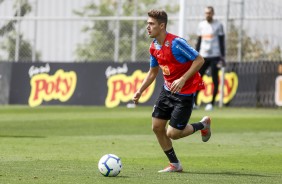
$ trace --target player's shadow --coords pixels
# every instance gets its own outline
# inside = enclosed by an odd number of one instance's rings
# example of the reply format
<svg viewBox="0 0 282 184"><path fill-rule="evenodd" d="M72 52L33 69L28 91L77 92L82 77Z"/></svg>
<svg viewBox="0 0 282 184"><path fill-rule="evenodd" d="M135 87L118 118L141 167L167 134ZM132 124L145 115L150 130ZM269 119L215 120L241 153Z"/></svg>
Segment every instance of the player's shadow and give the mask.
<svg viewBox="0 0 282 184"><path fill-rule="evenodd" d="M0 137L5 138L47 138L44 136L32 136L18 135L0 135Z"/></svg>
<svg viewBox="0 0 282 184"><path fill-rule="evenodd" d="M242 176L257 177L271 177L273 176L259 174L247 173L230 172L196 172L184 171L180 173L187 174L191 174L206 175L216 175L231 176Z"/></svg>
<svg viewBox="0 0 282 184"><path fill-rule="evenodd" d="M126 178L131 178L129 176L125 175L119 175L121 176L117 176L117 178L121 178L125 179Z"/></svg>

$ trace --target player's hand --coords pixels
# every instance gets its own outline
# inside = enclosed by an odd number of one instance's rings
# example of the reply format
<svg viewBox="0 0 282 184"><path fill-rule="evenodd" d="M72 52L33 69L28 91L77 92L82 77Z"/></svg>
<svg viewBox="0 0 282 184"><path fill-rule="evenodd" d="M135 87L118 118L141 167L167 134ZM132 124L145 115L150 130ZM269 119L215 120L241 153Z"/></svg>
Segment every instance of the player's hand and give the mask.
<svg viewBox="0 0 282 184"><path fill-rule="evenodd" d="M138 104L139 98L140 98L142 93L138 91L134 94L134 95L132 99L132 101L135 103L133 104Z"/></svg>
<svg viewBox="0 0 282 184"><path fill-rule="evenodd" d="M171 85L170 91L173 93L179 93L184 85L185 83L185 81L181 78L179 79L178 79L174 81L173 82Z"/></svg>

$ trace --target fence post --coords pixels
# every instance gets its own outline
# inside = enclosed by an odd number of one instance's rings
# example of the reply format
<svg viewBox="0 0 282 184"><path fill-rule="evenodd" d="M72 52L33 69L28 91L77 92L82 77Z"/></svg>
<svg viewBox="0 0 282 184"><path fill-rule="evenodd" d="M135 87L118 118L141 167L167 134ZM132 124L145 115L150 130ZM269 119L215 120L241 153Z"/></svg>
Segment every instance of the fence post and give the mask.
<svg viewBox="0 0 282 184"><path fill-rule="evenodd" d="M36 50L37 34L37 21L39 21L35 19L34 22L34 36L33 40L32 53L32 62L35 62L36 58ZM36 0L34 3L34 7L35 17L39 16L38 15L38 0Z"/></svg>
<svg viewBox="0 0 282 184"><path fill-rule="evenodd" d="M114 62L118 62L119 60L119 50L120 34L120 15L122 7L122 3L121 1L117 1L116 19L115 37L114 52Z"/></svg>
<svg viewBox="0 0 282 184"><path fill-rule="evenodd" d="M17 19L18 17L17 22L16 38L15 53L15 62L18 62L19 60L20 44L20 28L21 18L20 20L21 14L21 0L19 2L18 0Z"/></svg>
<svg viewBox="0 0 282 184"><path fill-rule="evenodd" d="M227 47L228 33L228 24L229 18L230 4L230 0L227 0L226 8L225 25L225 61L227 64L227 49L228 51ZM222 108L224 103L223 104L224 96L224 88L225 72L225 66L222 66L221 68L220 85L220 92L219 107Z"/></svg>
<svg viewBox="0 0 282 184"><path fill-rule="evenodd" d="M136 60L136 45L137 39L136 41L137 35L136 37L137 33L137 20L135 19L134 21L133 19L132 35L132 43L131 58L132 62L135 62ZM137 17L137 12L138 0L134 0L134 17Z"/></svg>
<svg viewBox="0 0 282 184"><path fill-rule="evenodd" d="M180 37L184 37L185 29L185 21L186 15L185 17L186 0L180 0L180 6L179 21L179 33L178 33Z"/></svg>

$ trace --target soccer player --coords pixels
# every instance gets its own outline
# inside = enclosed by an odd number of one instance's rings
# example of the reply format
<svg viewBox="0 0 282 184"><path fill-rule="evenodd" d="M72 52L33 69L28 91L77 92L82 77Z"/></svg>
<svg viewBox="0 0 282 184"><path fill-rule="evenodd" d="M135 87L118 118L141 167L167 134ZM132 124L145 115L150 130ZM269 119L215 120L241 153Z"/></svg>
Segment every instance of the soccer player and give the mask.
<svg viewBox="0 0 282 184"><path fill-rule="evenodd" d="M167 32L166 29L168 19L166 11L160 10L151 10L148 12L147 27L147 31L149 36L154 39L150 46L150 68L146 77L139 88L133 96L133 101L136 105L139 99L144 91L155 79L160 68L162 71L164 79L164 83L163 88L154 106L152 114L152 128L162 149L168 158L170 163L169 166L158 172L181 172L183 169L181 164L177 157L172 145L172 140L179 139L191 135L200 129L202 136L202 140L205 142L209 140L211 136L211 132L210 128L211 120L207 115L201 121L192 124L188 124L192 112L194 100L194 95L197 90L204 88L204 84L198 71L204 63L203 59L196 50L191 47L184 39ZM169 121L169 125L165 128L168 121Z"/></svg>
<svg viewBox="0 0 282 184"><path fill-rule="evenodd" d="M213 19L214 13L214 9L211 5L205 8L205 12L206 20L199 23L197 34L198 38L196 46L196 50L199 51L200 55L204 57L205 62L202 67L198 72L203 76L208 68L211 67L211 72L212 80L214 85L213 92L212 101L206 105L205 110L209 111L212 110L214 105L216 96L218 92L219 81L218 80L218 75L219 69L221 65L225 65L225 61L224 59L225 53L224 34L223 25L217 20ZM195 106L197 109L197 100L198 92L196 96Z"/></svg>

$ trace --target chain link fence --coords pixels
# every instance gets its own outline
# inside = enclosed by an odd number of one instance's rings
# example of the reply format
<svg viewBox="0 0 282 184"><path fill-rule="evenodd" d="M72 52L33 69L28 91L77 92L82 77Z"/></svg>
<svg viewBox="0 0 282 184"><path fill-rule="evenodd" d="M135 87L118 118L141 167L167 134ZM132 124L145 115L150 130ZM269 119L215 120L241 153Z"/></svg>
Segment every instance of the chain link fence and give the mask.
<svg viewBox="0 0 282 184"><path fill-rule="evenodd" d="M95 61L100 62L104 61L123 62L148 61L149 57L148 51L151 40L147 35L146 29L147 11L153 8L167 9L169 17L169 25L167 31L178 35L180 21L179 12L180 0L98 0L8 0L0 0L0 61L25 62L91 62ZM185 9L185 37L191 45L195 47L197 25L204 17L204 8L208 5L214 6L215 12L215 18L219 19L224 25L227 41L227 61L281 61L282 19L282 1L278 0L189 0Z"/></svg>

